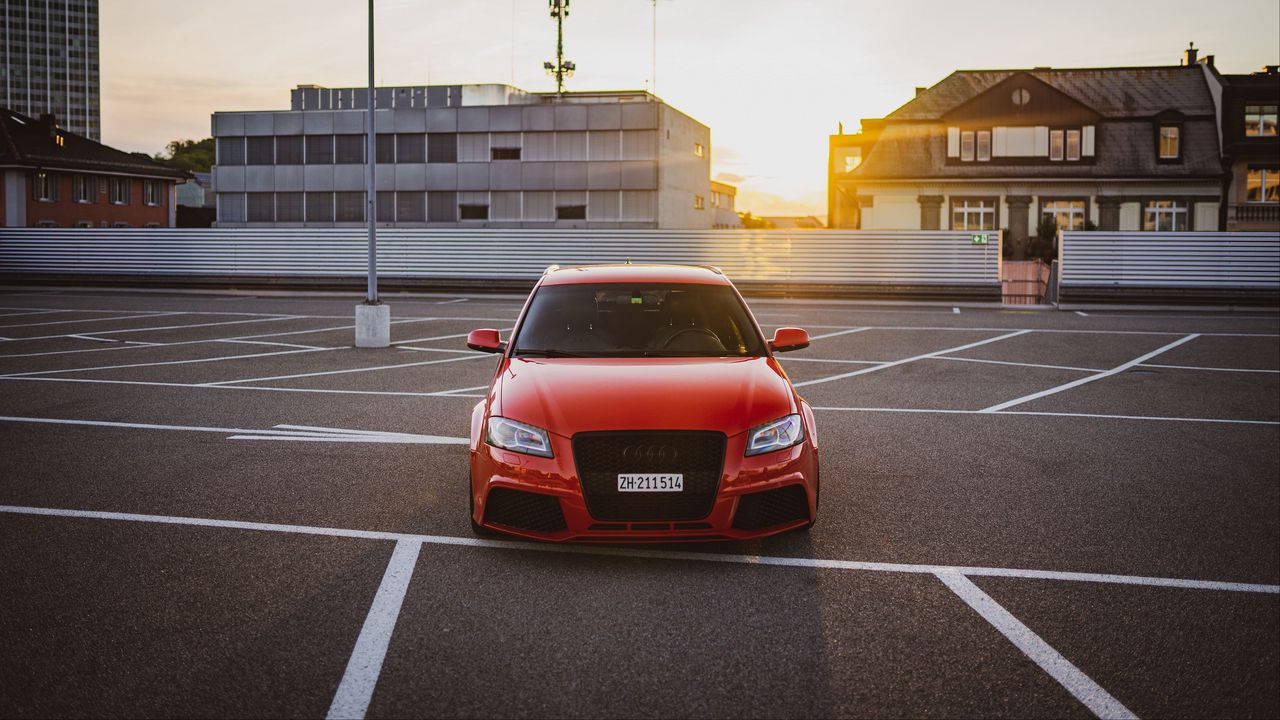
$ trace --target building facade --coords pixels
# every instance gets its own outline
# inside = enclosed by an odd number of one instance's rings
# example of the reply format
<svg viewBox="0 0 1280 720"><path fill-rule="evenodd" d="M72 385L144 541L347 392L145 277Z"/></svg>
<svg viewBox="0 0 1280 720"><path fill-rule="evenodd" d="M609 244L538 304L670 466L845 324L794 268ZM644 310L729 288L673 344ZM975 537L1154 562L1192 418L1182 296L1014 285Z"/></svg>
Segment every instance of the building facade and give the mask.
<svg viewBox="0 0 1280 720"><path fill-rule="evenodd" d="M741 219L736 210L736 200L737 188L732 185L717 181L710 181L710 200L713 216L713 222L712 227L716 229L742 229Z"/></svg>
<svg viewBox="0 0 1280 720"><path fill-rule="evenodd" d="M0 0L0 106L30 117L53 114L67 131L95 140L101 139L99 68L98 0Z"/></svg>
<svg viewBox="0 0 1280 720"><path fill-rule="evenodd" d="M175 184L189 177L187 173L163 165L143 155L122 152L62 129L48 114L38 120L0 108L0 227L100 228L113 227L174 227L176 198Z"/></svg>
<svg viewBox="0 0 1280 720"><path fill-rule="evenodd" d="M605 228L711 228L716 220L710 201L710 129L645 92L528 93L507 85L376 87L376 220L387 227ZM211 122L218 149L214 177L218 227L339 227L365 224L366 89L300 86L292 91L290 111L215 113Z"/></svg>
<svg viewBox="0 0 1280 720"><path fill-rule="evenodd" d="M1192 53L1189 65L1163 67L957 71L933 87L917 89L916 97L884 118L864 120L861 133L829 137L829 225L836 228L1006 230L1006 243L1018 257L1046 220L1053 220L1059 229L1148 230L1219 230L1223 177L1213 85L1215 75L1209 63L1197 63Z"/></svg>
<svg viewBox="0 0 1280 720"><path fill-rule="evenodd" d="M1275 65L1270 65L1255 73L1222 76L1222 115L1221 126L1224 160L1228 170L1225 210L1225 227L1229 230L1280 231L1280 136L1277 128L1278 110L1280 106L1280 73Z"/></svg>

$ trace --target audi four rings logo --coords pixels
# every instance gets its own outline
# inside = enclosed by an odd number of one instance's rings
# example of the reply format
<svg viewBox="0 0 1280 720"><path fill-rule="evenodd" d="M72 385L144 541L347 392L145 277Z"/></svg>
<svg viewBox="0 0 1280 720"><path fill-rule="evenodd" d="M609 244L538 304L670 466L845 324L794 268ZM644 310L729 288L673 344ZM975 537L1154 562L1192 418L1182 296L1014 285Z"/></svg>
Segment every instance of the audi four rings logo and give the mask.
<svg viewBox="0 0 1280 720"><path fill-rule="evenodd" d="M622 454L624 460L630 462L644 461L650 463L671 463L676 461L678 457L676 449L668 445L633 445L624 447Z"/></svg>

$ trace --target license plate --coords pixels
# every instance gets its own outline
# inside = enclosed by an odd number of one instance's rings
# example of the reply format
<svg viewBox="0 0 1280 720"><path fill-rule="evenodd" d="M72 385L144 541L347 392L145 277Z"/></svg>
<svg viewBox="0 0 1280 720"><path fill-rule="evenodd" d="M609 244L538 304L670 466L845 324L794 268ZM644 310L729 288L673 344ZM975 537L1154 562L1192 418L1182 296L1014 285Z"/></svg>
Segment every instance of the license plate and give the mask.
<svg viewBox="0 0 1280 720"><path fill-rule="evenodd" d="M618 474L618 492L683 492L683 474Z"/></svg>

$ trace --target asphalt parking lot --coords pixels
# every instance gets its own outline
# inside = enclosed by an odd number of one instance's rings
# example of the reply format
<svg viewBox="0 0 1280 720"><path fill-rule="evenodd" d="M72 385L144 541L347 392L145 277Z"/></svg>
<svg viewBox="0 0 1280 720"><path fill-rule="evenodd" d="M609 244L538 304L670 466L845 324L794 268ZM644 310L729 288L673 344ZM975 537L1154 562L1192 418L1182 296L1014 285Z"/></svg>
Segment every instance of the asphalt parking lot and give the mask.
<svg viewBox="0 0 1280 720"><path fill-rule="evenodd" d="M804 326L815 339L809 350L781 356L788 374L817 410L824 481L820 521L812 530L745 544L645 547L558 546L475 539L466 521L466 441L470 408L485 391L495 360L464 348L468 329L512 327L522 299L496 296L392 296L392 349L353 349L353 298L11 289L0 298L0 716L665 717L924 716L1277 717L1280 711L1280 325L1277 314L1131 310L1074 312L757 300L750 303L763 326Z"/></svg>

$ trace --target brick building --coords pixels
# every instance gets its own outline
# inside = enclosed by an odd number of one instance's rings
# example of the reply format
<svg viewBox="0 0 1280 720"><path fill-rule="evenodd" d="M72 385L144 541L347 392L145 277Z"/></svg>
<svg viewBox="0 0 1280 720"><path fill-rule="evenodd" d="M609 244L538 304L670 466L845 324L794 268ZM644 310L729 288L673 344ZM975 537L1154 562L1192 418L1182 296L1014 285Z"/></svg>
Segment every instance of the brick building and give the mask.
<svg viewBox="0 0 1280 720"><path fill-rule="evenodd" d="M161 164L145 156L123 152L61 129L51 115L34 119L0 107L0 227L171 227L175 225L175 184L189 177L188 173Z"/></svg>

